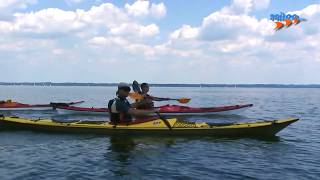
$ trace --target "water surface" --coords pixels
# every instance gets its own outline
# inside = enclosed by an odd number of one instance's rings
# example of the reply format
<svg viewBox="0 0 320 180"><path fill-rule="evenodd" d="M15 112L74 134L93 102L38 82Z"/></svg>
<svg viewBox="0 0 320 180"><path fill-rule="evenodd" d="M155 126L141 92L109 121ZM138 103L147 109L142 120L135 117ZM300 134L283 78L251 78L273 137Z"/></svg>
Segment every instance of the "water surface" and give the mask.
<svg viewBox="0 0 320 180"><path fill-rule="evenodd" d="M213 106L251 103L255 106L239 115L232 116L189 117L188 120L198 121L225 122L248 121L285 118L290 117L298 117L302 119L279 133L277 137L270 139L239 139L204 137L175 137L121 136L114 137L82 134L52 134L23 131L10 132L6 131L0 131L0 179L112 179L116 178L131 179L285 179L318 179L320 175L320 139L320 128L319 117L320 93L319 89L269 88L152 88L152 93L157 96L166 97L191 97L190 106ZM114 98L115 87L43 87L21 86L0 86L0 99L12 99L16 101L27 103L45 103L49 102L85 100L84 106L105 107L108 99ZM102 120L108 117L78 116L61 116L52 111L42 112L26 112L10 114L24 117L45 118Z"/></svg>

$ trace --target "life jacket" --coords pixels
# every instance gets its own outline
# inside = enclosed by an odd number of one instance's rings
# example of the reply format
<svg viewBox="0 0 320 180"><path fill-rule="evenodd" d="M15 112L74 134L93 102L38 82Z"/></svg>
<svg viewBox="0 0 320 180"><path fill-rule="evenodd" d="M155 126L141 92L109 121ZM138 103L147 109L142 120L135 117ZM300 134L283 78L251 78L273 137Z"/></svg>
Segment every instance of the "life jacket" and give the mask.
<svg viewBox="0 0 320 180"><path fill-rule="evenodd" d="M118 101L125 101L123 102L129 105L130 103L125 99L123 100L118 97L109 101L108 106L110 117L111 124L112 123L116 125L122 122L130 122L132 119L131 115L128 114L123 112L119 112L116 107L117 100Z"/></svg>
<svg viewBox="0 0 320 180"><path fill-rule="evenodd" d="M136 100L137 103L142 103L138 105L137 108L138 109L151 109L155 106L154 105L152 101L152 97L148 94L142 94L142 92L140 92L138 93L144 97L143 99Z"/></svg>

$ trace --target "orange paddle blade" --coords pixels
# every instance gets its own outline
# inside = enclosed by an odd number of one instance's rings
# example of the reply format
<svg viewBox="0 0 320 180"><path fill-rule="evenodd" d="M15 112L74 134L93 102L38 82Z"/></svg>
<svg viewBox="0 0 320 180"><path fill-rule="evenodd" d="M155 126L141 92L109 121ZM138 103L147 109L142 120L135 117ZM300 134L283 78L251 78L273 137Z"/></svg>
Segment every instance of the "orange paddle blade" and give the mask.
<svg viewBox="0 0 320 180"><path fill-rule="evenodd" d="M192 99L188 98L181 98L177 100L178 102L183 103L187 103Z"/></svg>
<svg viewBox="0 0 320 180"><path fill-rule="evenodd" d="M139 100L143 99L143 96L138 93L129 93L129 96L130 98L135 100Z"/></svg>

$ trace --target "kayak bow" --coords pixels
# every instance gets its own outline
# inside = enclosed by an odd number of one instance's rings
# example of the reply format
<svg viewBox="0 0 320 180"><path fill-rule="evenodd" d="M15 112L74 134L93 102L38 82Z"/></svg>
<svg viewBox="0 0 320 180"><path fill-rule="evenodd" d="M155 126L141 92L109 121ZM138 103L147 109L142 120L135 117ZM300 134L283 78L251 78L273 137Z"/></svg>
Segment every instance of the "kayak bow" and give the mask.
<svg viewBox="0 0 320 180"><path fill-rule="evenodd" d="M83 101L72 102L66 103L59 103L52 102L49 104L25 104L17 102L14 102L10 100L6 100L8 101L2 101L0 104L0 111L10 111L27 110L51 110L58 106L61 107L73 105L79 104L85 102Z"/></svg>

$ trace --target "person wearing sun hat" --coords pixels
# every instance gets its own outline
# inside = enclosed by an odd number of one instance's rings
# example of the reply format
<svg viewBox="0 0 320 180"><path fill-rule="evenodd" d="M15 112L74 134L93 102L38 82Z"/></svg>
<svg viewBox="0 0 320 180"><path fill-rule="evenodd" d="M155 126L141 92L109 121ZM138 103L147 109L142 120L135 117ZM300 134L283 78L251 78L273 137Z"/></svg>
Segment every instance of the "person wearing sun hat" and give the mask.
<svg viewBox="0 0 320 180"><path fill-rule="evenodd" d="M131 90L129 83L121 82L118 84L118 88L116 93L117 97L109 101L108 106L109 111L110 115L110 120L113 124L117 124L123 122L130 122L133 120L132 116L144 116L148 115L153 114L157 111L156 109L148 110L143 110L135 109L139 104L140 103L136 103L130 104L130 103L127 99L128 96Z"/></svg>

